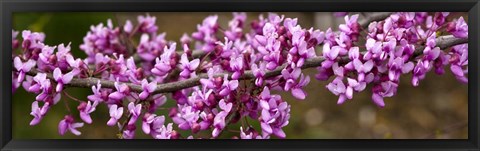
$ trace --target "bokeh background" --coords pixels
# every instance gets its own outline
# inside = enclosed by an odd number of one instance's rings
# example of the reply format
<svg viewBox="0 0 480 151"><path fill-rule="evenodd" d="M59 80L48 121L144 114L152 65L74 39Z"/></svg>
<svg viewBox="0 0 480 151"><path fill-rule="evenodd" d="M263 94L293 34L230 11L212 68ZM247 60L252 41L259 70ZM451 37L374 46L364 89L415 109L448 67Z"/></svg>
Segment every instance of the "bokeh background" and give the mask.
<svg viewBox="0 0 480 151"><path fill-rule="evenodd" d="M355 93L353 99L341 105L335 104L338 98L325 88L328 82L313 80L305 88L308 94L305 100L301 101L294 99L289 92L273 92L279 94L291 104L291 113L290 124L284 128L288 138L297 139L417 139L467 139L468 100L467 85L457 81L447 67L444 75L437 75L432 72L428 74L418 87L412 87L411 82L411 75L402 76L397 95L390 98L385 98L386 107L382 109L378 108L371 100L370 86L360 93ZM27 30L46 33L45 43L49 45L67 44L71 42L73 55L82 58L87 56L78 48L91 25L102 23L106 24L107 19L112 19L114 24L124 24L126 19L131 19L135 25L137 15L146 15L146 13L90 13L14 13L13 18L13 26L16 31ZM33 117L29 114L31 110L31 104L35 99L35 95L24 91L22 87L13 96L13 139L116 139L118 131L117 127L110 127L105 124L109 118L108 110L105 104L100 105L92 115L93 123L80 128L82 135L78 137L68 132L65 136L58 135L58 124L64 115L68 114L63 103L53 106L41 123L35 126L29 126L29 122ZM158 32L167 32L166 40L178 41L184 33L190 34L196 30L196 26L207 16L217 14L220 26L227 27L228 22L232 17L231 12L197 12L193 13L175 12L148 13L157 17ZM340 23L344 23L343 17L334 17L332 13L326 12L309 13L305 12L279 12L287 17L298 18L301 26L305 28L313 27L324 31L331 26L335 31ZM91 89L81 88L67 88L66 91L76 98L86 100L86 96L92 94ZM143 133L138 121L136 138L152 138ZM450 13L448 20L462 16L467 20L467 13ZM248 13L247 22L258 18L259 14L269 15L265 13L252 13ZM63 96L61 101L69 101L70 108L74 109L79 104ZM238 132L224 133L224 139L239 135ZM312 68L304 71L313 78L316 70ZM230 125L229 129L238 131L240 123ZM164 107L171 107L175 105L171 99ZM191 134L187 131L180 131L183 137ZM259 131L259 123L250 121ZM360 20L364 17L369 13L360 13ZM166 111L159 110L158 114L166 114ZM79 120L77 112L73 115ZM322 51L317 48L317 55ZM196 136L207 135L201 133Z"/></svg>

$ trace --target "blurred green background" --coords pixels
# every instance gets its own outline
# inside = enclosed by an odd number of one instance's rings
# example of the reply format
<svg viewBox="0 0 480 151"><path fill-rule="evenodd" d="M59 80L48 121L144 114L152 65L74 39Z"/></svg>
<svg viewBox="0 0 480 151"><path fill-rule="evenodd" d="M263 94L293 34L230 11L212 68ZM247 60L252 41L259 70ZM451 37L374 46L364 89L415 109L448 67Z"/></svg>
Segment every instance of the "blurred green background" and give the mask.
<svg viewBox="0 0 480 151"><path fill-rule="evenodd" d="M291 106L291 113L290 124L284 128L288 138L299 139L332 139L407 138L422 139L427 138L450 139L467 139L468 100L467 85L457 81L447 67L445 74L440 76L430 72L418 87L412 87L411 82L411 75L402 76L397 95L391 98L385 98L386 107L381 109L372 104L370 86L360 93L354 93L354 99L341 105L336 105L337 97L325 88L328 82L313 80L314 75L317 71L313 68L305 70L306 74L311 75L312 81L305 89L308 94L306 99L302 101L294 99L290 93L278 92ZM95 112L91 114L93 122L79 129L82 133L80 137L67 132L65 136L58 135L58 123L67 113L63 101L67 101L71 109L75 109L78 103L63 96L60 103L52 107L43 120L37 126L29 126L29 122L33 117L29 114L31 110L31 104L35 99L35 95L24 91L23 88L19 88L13 96L13 139L117 139L118 128L106 126L109 117L107 108L105 104L99 105ZM114 24L119 23L123 24L128 18L136 25L136 17L147 13L90 13L14 13L13 29L19 31L27 30L46 33L45 43L49 45L67 44L71 42L73 56L84 58L86 54L78 48L91 25L106 24L107 19L112 19ZM166 40L178 41L184 32L190 34L196 30L196 26L208 15L218 14L220 26L227 27L228 22L232 17L231 13L221 12L207 12L185 13L161 12L163 13L148 13L157 17L158 32L167 32ZM299 23L303 28L315 27L323 31L330 27L337 29L339 23L344 23L343 18L333 17L332 13L306 13L284 12L285 17L299 18ZM81 88L67 88L66 91L73 96L86 101L86 96L92 94L91 89ZM233 136L238 136L240 122L229 126L232 132L223 134L222 138L229 138ZM137 129L136 138L152 138L141 131L141 123L137 121ZM266 17L268 13L248 13L247 23L262 14ZM452 13L448 20L462 15L467 19L466 13ZM249 122L259 130L259 124L250 119ZM170 99L164 107L171 107L175 105ZM73 111L74 117L80 122L78 112ZM191 132L181 131L182 136L189 136ZM157 114L166 114L166 110L159 110ZM206 136L208 132L193 135L196 136ZM320 54L319 48L316 54Z"/></svg>

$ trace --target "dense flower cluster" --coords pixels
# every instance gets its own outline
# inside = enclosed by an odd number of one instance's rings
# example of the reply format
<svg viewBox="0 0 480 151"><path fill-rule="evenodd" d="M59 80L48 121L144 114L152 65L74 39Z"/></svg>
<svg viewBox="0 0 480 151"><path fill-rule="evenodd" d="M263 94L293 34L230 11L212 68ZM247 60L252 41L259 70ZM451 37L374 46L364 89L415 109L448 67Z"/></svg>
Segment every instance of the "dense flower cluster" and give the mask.
<svg viewBox="0 0 480 151"><path fill-rule="evenodd" d="M246 23L246 13L233 13L233 19L228 22L228 28L221 28L216 15L208 16L201 24L197 25L197 31L191 34L184 34L179 41L183 52L177 51L177 42L165 40L165 33L158 33L155 16L138 16L136 25L128 19L124 25L116 26L108 19L106 27L102 23L91 27L80 47L87 55L86 59L75 58L70 52L70 44L53 46L44 44L45 34L26 30L22 32L22 41L17 39L18 32L12 31L12 49L21 49L21 54L13 53L12 89L14 93L21 85L28 92L36 94L36 98L33 102L31 114L33 118L29 125L37 125L48 112L51 107L61 101L65 103L69 114L59 122L58 128L61 135L70 132L76 135L82 134L77 129L95 121L91 117L98 105L106 105L109 110L109 119L106 125L118 127L120 138L129 139L135 138L136 123L141 123L142 132L156 139L203 138L220 138L223 132L230 131L232 123L242 122L238 136L243 139L267 139L273 136L280 138L288 137L283 128L288 125L290 117L290 105L280 95L272 94L276 91L285 91L301 101L308 96L304 88L311 81L310 76L303 73L302 68L317 67L319 73L314 77L319 80L330 80L326 88L339 97L337 104L353 99L354 92L364 91L368 84L372 86L372 101L381 108L385 106L384 98L394 96L399 86L400 75L412 74L412 85L417 86L429 71L434 69L436 74L444 74L444 66L449 66L452 72L459 81L468 83L468 45L464 43L448 48L438 46L439 31L444 31L458 38L468 38L468 26L462 17L452 20L447 18L449 13L398 12L392 14L383 20L372 22L367 25L359 25L359 15L349 15L345 12L338 12L335 16L344 16L346 22L338 27L339 31L335 32L331 29L324 31L312 28L307 29L300 26L297 18L290 18L271 13L266 18L262 15L250 24ZM91 87L92 93L83 100L72 97L64 90L82 83L87 78L98 81L86 83ZM67 107L71 100L78 104L75 111ZM260 129L248 124L248 120L260 122ZM200 131L208 131L211 135L204 137L196 135ZM191 131L191 136L182 136L179 131ZM167 110L169 115L157 115L159 110ZM167 87L161 84L176 84L179 88ZM161 93L159 89L168 89L172 96L165 93ZM172 108L165 105L167 100L175 104ZM137 46L133 45L134 38L139 38ZM245 31L244 26L251 26L251 31ZM79 120L74 116L78 110ZM181 82L193 82L190 85Z"/></svg>
<svg viewBox="0 0 480 151"><path fill-rule="evenodd" d="M437 74L443 74L443 67L448 64L451 64L452 71L460 81L467 82L467 78L463 75L468 71L461 69L467 67L468 63L463 63L459 66L455 66L454 61L450 58L463 55L468 52L468 48L467 44L458 45L453 48L450 54L444 52L436 44L437 32L444 29L448 26L447 31L459 38L465 38L468 34L466 28L468 28L462 17L458 20L450 22L445 21L449 13L436 13L432 16L429 16L425 13L401 12L403 13L395 13L382 21L370 23L368 27L368 34L365 38L366 40L364 53L359 53L360 47L352 44L358 41L358 35L359 27L356 23L357 16L345 16L346 24L340 25L340 33L328 37L323 48L323 56L328 60L323 62L321 67L318 67L319 72L317 79L322 80L326 80L331 76L335 77L333 81L326 86L333 93L339 97L337 103L342 104L348 99L353 99L353 92L359 92L365 90L367 84L372 84L372 99L374 103L381 107L385 106L383 98L392 96L396 93L400 79L400 75L412 73L412 83L415 87L419 85L420 80L424 79L427 72L434 68ZM425 47L418 50L418 43L424 43ZM342 58L348 58L348 61L342 62L338 62ZM327 35L334 34L327 31ZM461 51L459 54L457 49Z"/></svg>

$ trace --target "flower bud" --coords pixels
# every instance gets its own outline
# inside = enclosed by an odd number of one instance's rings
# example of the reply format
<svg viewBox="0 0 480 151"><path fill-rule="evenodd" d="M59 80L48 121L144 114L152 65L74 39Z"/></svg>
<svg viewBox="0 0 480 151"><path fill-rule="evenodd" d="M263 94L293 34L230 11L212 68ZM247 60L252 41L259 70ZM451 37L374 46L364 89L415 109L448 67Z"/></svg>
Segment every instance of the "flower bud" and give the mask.
<svg viewBox="0 0 480 151"><path fill-rule="evenodd" d="M217 87L221 87L221 86L223 83L223 78L221 77L215 77L214 80L214 85Z"/></svg>
<svg viewBox="0 0 480 151"><path fill-rule="evenodd" d="M446 30L449 32L451 32L455 30L455 26L456 26L454 22L449 22L447 25Z"/></svg>
<svg viewBox="0 0 480 151"><path fill-rule="evenodd" d="M172 107L171 109L170 107L169 115L168 113L169 117L173 117L176 116L177 112L178 114L178 109L174 107Z"/></svg>
<svg viewBox="0 0 480 151"><path fill-rule="evenodd" d="M137 68L136 73L135 71L135 75L138 79L142 79L144 75L144 71L143 68Z"/></svg>
<svg viewBox="0 0 480 151"><path fill-rule="evenodd" d="M57 59L56 55L52 55L50 56L48 61L50 62L48 63L56 64L57 60Z"/></svg>
<svg viewBox="0 0 480 151"><path fill-rule="evenodd" d="M81 111L85 109L87 105L87 103L83 102L81 103L77 106L77 108L80 112Z"/></svg>
<svg viewBox="0 0 480 151"><path fill-rule="evenodd" d="M176 139L180 138L181 135L176 131L174 130L172 130L171 135L171 139Z"/></svg>
<svg viewBox="0 0 480 151"><path fill-rule="evenodd" d="M212 113L209 113L207 116L207 120L209 121L213 121L215 117Z"/></svg>
<svg viewBox="0 0 480 151"><path fill-rule="evenodd" d="M278 35L282 35L286 33L286 28L283 26L279 26L281 27L278 27L277 31Z"/></svg>
<svg viewBox="0 0 480 151"><path fill-rule="evenodd" d="M200 129L201 128L200 124L196 123L193 123L192 128L192 133L197 133Z"/></svg>
<svg viewBox="0 0 480 151"><path fill-rule="evenodd" d="M126 130L134 131L136 128L135 124L131 124L126 126Z"/></svg>
<svg viewBox="0 0 480 151"><path fill-rule="evenodd" d="M71 115L65 115L64 118L67 123L73 123L74 121L73 116Z"/></svg>
<svg viewBox="0 0 480 151"><path fill-rule="evenodd" d="M197 100L195 103L195 108L201 110L202 108L203 110L204 104L202 100Z"/></svg>

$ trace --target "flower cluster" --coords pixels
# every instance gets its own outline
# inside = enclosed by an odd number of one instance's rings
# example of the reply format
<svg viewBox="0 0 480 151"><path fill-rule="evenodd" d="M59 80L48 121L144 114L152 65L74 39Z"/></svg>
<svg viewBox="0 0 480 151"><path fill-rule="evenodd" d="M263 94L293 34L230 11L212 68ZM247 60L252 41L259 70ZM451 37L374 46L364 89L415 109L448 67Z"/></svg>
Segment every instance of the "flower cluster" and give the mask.
<svg viewBox="0 0 480 151"><path fill-rule="evenodd" d="M192 34L184 34L179 43L184 52L177 51L177 42L165 40L166 33L158 33L155 16L138 16L136 25L128 19L123 26L116 26L108 19L106 27L102 23L91 27L79 48L87 54L86 59L75 58L70 52L70 44L66 45L49 46L43 43L46 34L22 30L22 41L16 39L18 32L12 30L12 48L23 50L20 54L13 53L12 88L14 93L21 85L25 91L36 94L31 113L33 118L29 125L37 125L45 116L51 107L61 101L65 103L69 114L59 121L58 130L62 136L68 131L76 135L80 135L79 127L95 122L91 115L95 112L97 107L104 105L109 108L107 125L119 127L119 138L134 139L137 131L137 126L140 122L142 132L156 139L166 139L221 138L223 133L231 132L232 124L242 122L238 136L243 139L268 139L272 137L286 138L287 134L283 128L288 126L290 117L290 106L280 95L272 93L279 91L291 93L293 97L302 100L307 98L306 87L311 79L302 69L314 67L318 68L317 80L329 81L325 88L338 97L337 103L342 104L353 98L354 92L362 92L371 84L372 100L379 107L385 107L384 98L394 96L398 88L401 75L412 74L412 85L418 86L427 73L433 69L438 74L443 74L445 66L449 66L452 73L461 82L468 83L468 45L464 43L439 46L449 42L443 42L440 33L449 33L451 38L464 39L468 37L468 27L463 18L453 19L449 18L449 13L400 12L394 13L382 20L363 25L359 23L360 15L349 15L345 12L337 12L336 16L344 16L345 23L338 26L339 32L334 32L331 28L324 31L312 28L302 28L298 23L298 18L290 18L271 13L265 19L262 15L247 25L247 13L233 13L233 19L228 22L228 28L221 28L217 15L207 16ZM83 99L72 97L65 89L76 87L91 87L92 94ZM247 119L253 119L260 124L261 129L255 129ZM79 104L75 111L67 107L69 103ZM165 110L169 115L158 115L158 110ZM196 135L201 131L209 132L208 136ZM182 136L181 131L191 132L190 136ZM243 28L249 25L251 30L247 31ZM164 105L168 102L175 105Z"/></svg>
<svg viewBox="0 0 480 151"><path fill-rule="evenodd" d="M90 63L94 62L97 59L95 58L96 54L115 54L113 53L121 54L125 54L127 50L125 45L121 43L120 32L121 32L119 27L113 27L113 24L111 20L107 20L107 27L102 23L95 26L92 25L89 32L87 34L83 39L84 43L80 45L80 49L84 51L87 55L87 62Z"/></svg>
<svg viewBox="0 0 480 151"><path fill-rule="evenodd" d="M443 74L443 66L451 64L452 71L460 81L466 82L465 72L462 68L468 65L467 63L457 66L449 59L456 55L466 55L463 53L458 54L454 48L459 48L464 45L455 46L450 53L443 52L437 45L437 31L444 30L450 32L455 36L459 38L464 38L468 34L466 30L467 26L462 18L450 22L446 22L446 18L449 13L436 13L432 16L429 16L425 13L401 12L399 13L394 13L384 20L370 23L368 27L368 32L365 45L366 52L362 53L359 52L360 46L351 46L358 38L358 23L355 23L358 16L345 16L346 24L340 25L340 33L328 33L327 40L323 50L323 55L326 59L318 69L319 73L316 78L320 80L327 80L330 76L335 76L334 80L326 86L333 93L339 97L337 104L343 104L345 100L353 98L353 92L358 92L363 91L368 84L373 84L372 91L372 99L374 103L381 107L385 106L383 97L392 97L396 92L398 87L401 74L413 74L412 83L415 87L419 85L420 80L424 79L427 72L434 68L437 74ZM423 42L425 47L418 47L418 42Z"/></svg>

